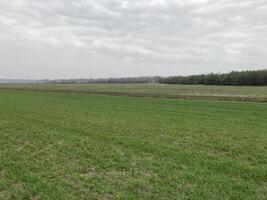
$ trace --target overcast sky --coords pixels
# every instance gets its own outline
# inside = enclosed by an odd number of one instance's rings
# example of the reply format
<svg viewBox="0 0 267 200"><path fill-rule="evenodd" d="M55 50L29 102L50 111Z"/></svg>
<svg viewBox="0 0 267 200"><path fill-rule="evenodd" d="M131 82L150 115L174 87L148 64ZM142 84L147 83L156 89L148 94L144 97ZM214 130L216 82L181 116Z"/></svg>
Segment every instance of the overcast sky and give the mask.
<svg viewBox="0 0 267 200"><path fill-rule="evenodd" d="M255 69L267 68L267 0L0 0L0 78L30 78L34 79L47 78L80 78L115 77L153 75L183 75L214 72L227 72L232 70Z"/></svg>

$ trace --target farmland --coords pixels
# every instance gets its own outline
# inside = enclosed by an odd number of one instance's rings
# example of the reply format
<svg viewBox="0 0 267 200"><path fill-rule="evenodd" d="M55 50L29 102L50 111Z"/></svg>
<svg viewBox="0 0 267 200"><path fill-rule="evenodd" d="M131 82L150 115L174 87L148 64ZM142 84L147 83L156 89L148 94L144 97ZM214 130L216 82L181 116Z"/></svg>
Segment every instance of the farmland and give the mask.
<svg viewBox="0 0 267 200"><path fill-rule="evenodd" d="M58 92L71 92L76 93L97 94L112 95L123 96L152 97L186 99L201 99L222 100L257 101L267 101L267 87L265 86L258 87L252 86L216 86L194 85L177 85L155 84L0 84L0 89L17 90L35 91Z"/></svg>
<svg viewBox="0 0 267 200"><path fill-rule="evenodd" d="M187 86L158 86L164 88L156 90L155 86L129 85L83 85L53 85L53 90L49 89L50 85L22 85L0 85L5 89L0 90L0 199L146 199L267 199L267 103L253 102L175 99L95 95L93 91L131 92L143 94L177 94L182 91L187 94L197 91L203 94L226 94L260 97L267 95L266 88L262 87L251 88L247 87L238 88L232 87L214 87L194 86L191 92ZM40 92L41 91L54 91L54 93ZM79 94L64 92L80 92ZM35 90L33 91L17 91L20 90Z"/></svg>

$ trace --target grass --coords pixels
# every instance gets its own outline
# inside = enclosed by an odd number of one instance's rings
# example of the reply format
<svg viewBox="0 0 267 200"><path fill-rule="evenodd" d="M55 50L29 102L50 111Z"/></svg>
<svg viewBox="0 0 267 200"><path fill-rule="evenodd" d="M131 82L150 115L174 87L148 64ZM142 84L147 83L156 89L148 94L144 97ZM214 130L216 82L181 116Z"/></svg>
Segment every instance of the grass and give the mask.
<svg viewBox="0 0 267 200"><path fill-rule="evenodd" d="M95 94L117 95L122 96L130 96L153 97L175 98L184 99L202 99L225 100L230 100L253 101L263 101L267 102L267 87L243 86L215 86L193 85L175 85L153 84L0 84L0 89L4 89L41 91L66 92L86 93Z"/></svg>
<svg viewBox="0 0 267 200"><path fill-rule="evenodd" d="M0 199L104 199L197 199L224 199L261 200L267 198L267 104L252 102L203 101L189 100L161 99L76 94L8 91L0 91Z"/></svg>

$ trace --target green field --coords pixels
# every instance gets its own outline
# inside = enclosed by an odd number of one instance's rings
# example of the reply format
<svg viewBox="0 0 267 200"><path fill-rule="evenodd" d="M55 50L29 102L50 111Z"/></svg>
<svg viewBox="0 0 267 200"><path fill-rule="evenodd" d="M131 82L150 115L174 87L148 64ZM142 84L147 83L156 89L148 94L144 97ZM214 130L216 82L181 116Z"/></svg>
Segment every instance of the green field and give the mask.
<svg viewBox="0 0 267 200"><path fill-rule="evenodd" d="M0 89L4 89L40 91L67 92L85 93L94 94L104 94L111 95L130 96L153 97L175 98L184 99L202 99L225 100L231 100L254 101L263 101L267 102L267 87L243 86L215 86L193 85L176 85L154 84L0 84Z"/></svg>
<svg viewBox="0 0 267 200"><path fill-rule="evenodd" d="M0 90L0 199L56 199L100 199L104 200L115 199L214 199L218 200L223 199L262 200L267 198L267 103L252 102L182 100L170 99L91 95L64 93L53 93L22 91ZM261 87L252 92L261 94ZM84 84L83 88L86 92L90 86ZM77 87L72 84L63 87ZM244 90L237 90L242 94Z"/></svg>

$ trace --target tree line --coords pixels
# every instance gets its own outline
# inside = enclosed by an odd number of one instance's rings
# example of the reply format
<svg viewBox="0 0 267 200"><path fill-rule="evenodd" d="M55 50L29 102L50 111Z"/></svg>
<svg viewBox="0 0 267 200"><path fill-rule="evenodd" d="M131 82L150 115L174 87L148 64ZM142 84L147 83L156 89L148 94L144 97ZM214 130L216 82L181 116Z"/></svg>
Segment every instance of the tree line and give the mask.
<svg viewBox="0 0 267 200"><path fill-rule="evenodd" d="M41 83L64 83L68 84L81 83L94 83L113 84L129 84L154 83L158 83L161 78L162 77L156 76L144 76L142 77L133 77L115 78L106 78L88 79L64 79L46 80L40 80L36 82Z"/></svg>
<svg viewBox="0 0 267 200"><path fill-rule="evenodd" d="M257 70L255 71L243 71L239 72L237 71L233 71L229 73L215 74L217 73L203 74L199 75L183 76L179 76L167 77L159 79L159 83L172 84L187 84L191 85L193 84L214 85L227 85L240 86L244 85L251 86L262 86L267 85L267 70Z"/></svg>
<svg viewBox="0 0 267 200"><path fill-rule="evenodd" d="M197 75L183 76L162 77L158 76L129 77L119 78L114 78L82 79L68 79L46 80L35 80L35 83L99 83L112 84L116 83L121 84L150 83L174 84L186 84L191 85L195 84L210 85L227 85L240 86L244 85L251 86L262 86L267 85L267 69L265 70L243 71L233 71L229 73L214 73Z"/></svg>

